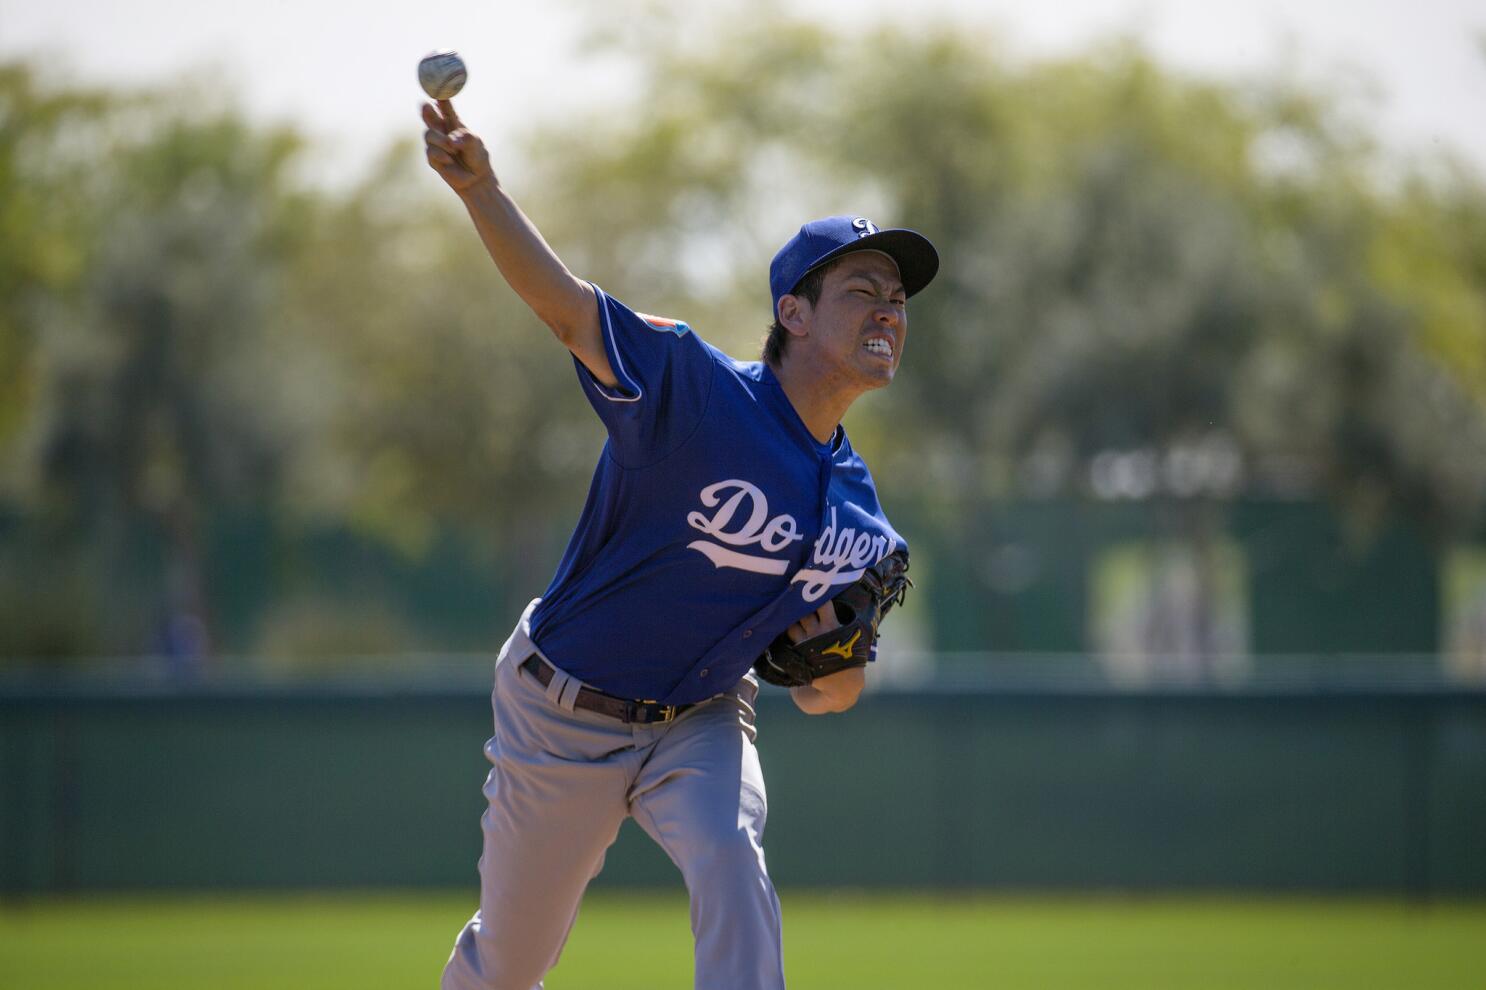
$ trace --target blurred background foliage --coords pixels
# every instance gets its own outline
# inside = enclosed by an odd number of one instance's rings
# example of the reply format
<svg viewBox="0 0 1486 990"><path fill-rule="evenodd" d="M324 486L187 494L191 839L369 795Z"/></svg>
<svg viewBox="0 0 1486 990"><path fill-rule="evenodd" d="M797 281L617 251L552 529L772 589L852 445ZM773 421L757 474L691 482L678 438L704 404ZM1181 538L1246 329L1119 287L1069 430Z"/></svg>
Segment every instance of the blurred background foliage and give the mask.
<svg viewBox="0 0 1486 990"><path fill-rule="evenodd" d="M592 43L608 55L645 52L633 104L533 126L519 148L494 148L497 170L524 177L513 192L571 267L642 310L682 317L734 355L755 357L768 319L767 259L804 218L849 211L924 231L946 261L936 286L914 301L905 370L893 388L865 398L847 421L925 575L913 650L1097 650L1130 580L1175 587L1181 637L1139 633L1135 649L1213 657L1271 650L1459 652L1461 670L1486 669L1481 547L1486 488L1486 181L1447 151L1405 162L1377 148L1364 103L1293 76L1237 84L1175 74L1120 38L1071 58L1029 61L963 26L843 31L774 14L698 26L662 6L602 23ZM0 64L0 658L62 662L103 655L162 655L185 670L246 664L245 656L298 665L340 655L493 650L520 604L542 589L579 507L603 433L576 389L569 360L498 279L455 200L423 164L412 115L408 137L341 186L305 182L311 135L250 123L227 102L44 86L35 64ZM1354 616L1401 558L1424 578L1373 597L1413 617L1412 634L1285 638L1244 615L1264 607L1305 625L1308 587ZM1268 567L1288 546L1289 505L1327 550L1326 573L1277 586Z"/></svg>

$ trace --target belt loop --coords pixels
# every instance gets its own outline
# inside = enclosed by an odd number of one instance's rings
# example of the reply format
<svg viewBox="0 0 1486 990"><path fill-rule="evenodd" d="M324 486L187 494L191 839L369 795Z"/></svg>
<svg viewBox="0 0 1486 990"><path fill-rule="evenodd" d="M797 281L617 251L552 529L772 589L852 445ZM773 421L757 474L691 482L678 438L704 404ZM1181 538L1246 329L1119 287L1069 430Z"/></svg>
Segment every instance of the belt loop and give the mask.
<svg viewBox="0 0 1486 990"><path fill-rule="evenodd" d="M550 704L561 707L561 699L563 691L571 679L566 673L556 668L550 668L553 672L552 678L546 686L545 695Z"/></svg>
<svg viewBox="0 0 1486 990"><path fill-rule="evenodd" d="M574 710L577 698L582 685L577 679L568 677L559 695L557 704L561 707L570 712Z"/></svg>

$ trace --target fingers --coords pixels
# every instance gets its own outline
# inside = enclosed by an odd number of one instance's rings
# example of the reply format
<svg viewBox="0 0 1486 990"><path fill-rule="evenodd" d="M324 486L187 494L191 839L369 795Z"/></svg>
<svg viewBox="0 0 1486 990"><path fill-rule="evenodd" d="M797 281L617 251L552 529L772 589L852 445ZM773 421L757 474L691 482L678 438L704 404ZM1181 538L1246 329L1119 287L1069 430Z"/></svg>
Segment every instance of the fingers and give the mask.
<svg viewBox="0 0 1486 990"><path fill-rule="evenodd" d="M422 119L430 130L435 130L441 133L449 133L464 127L450 101L446 100L439 100L436 105L432 103L424 102L421 107Z"/></svg>
<svg viewBox="0 0 1486 990"><path fill-rule="evenodd" d="M438 110L433 104L425 102L421 107L421 113L423 121L429 129L444 133L452 130Z"/></svg>
<svg viewBox="0 0 1486 990"><path fill-rule="evenodd" d="M428 163L457 191L461 192L493 178L489 157L481 140L463 126L449 101L440 99L436 104L424 103L421 109L422 118L427 128L424 133L425 152Z"/></svg>
<svg viewBox="0 0 1486 990"><path fill-rule="evenodd" d="M451 155L457 153L457 149L455 141L443 132L433 129L424 131L425 144L431 149L437 149Z"/></svg>
<svg viewBox="0 0 1486 990"><path fill-rule="evenodd" d="M454 133L443 129L448 122L438 116L431 106L426 104L424 108L424 120L431 126L423 133L428 161L435 166L454 165L463 166L461 151L471 136L466 132Z"/></svg>
<svg viewBox="0 0 1486 990"><path fill-rule="evenodd" d="M442 133L450 133L464 127L450 100L439 100L436 105L425 102L421 109L422 117L426 125L432 130L436 130Z"/></svg>
<svg viewBox="0 0 1486 990"><path fill-rule="evenodd" d="M463 125L454 108L451 100L438 100L438 106L443 118L448 124L447 130L453 130L462 127Z"/></svg>
<svg viewBox="0 0 1486 990"><path fill-rule="evenodd" d="M448 100L439 100L436 105L425 102L421 108L422 118L430 131L435 131L442 134L451 134L465 127L453 107L452 102Z"/></svg>
<svg viewBox="0 0 1486 990"><path fill-rule="evenodd" d="M429 164L442 173L445 169L460 165L456 140L432 125L424 134L426 156Z"/></svg>
<svg viewBox="0 0 1486 990"><path fill-rule="evenodd" d="M828 601L816 611L806 616L789 627L786 632L791 642L797 643L836 628L840 625L835 612L833 603Z"/></svg>

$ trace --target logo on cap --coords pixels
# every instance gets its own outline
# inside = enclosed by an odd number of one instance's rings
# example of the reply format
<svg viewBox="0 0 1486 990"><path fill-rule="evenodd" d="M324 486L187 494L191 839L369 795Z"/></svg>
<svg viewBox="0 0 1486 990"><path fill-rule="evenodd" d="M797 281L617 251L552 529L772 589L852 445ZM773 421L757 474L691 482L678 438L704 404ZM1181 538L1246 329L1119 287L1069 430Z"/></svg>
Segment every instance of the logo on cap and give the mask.
<svg viewBox="0 0 1486 990"><path fill-rule="evenodd" d="M852 227L856 232L859 239L879 232L879 228L875 223L868 219L863 217L857 217L852 222Z"/></svg>

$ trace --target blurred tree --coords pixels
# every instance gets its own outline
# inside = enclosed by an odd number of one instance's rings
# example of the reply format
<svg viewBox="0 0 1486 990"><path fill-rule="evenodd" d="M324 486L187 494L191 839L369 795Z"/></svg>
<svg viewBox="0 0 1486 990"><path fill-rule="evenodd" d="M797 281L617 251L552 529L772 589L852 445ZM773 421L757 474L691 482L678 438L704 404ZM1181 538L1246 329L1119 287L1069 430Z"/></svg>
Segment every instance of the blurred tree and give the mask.
<svg viewBox="0 0 1486 990"><path fill-rule="evenodd" d="M316 390L325 406L326 443L306 449L296 468L295 505L310 516L350 519L361 530L416 560L450 527L458 531L476 554L529 594L548 578L551 546L567 522L553 512L578 511L585 479L603 442L603 430L578 397L572 359L499 278L455 200L409 145L402 142L359 185L321 206L305 256L282 302L284 322L319 355Z"/></svg>
<svg viewBox="0 0 1486 990"><path fill-rule="evenodd" d="M578 403L546 401L554 391L574 394L572 361L500 282L452 199L403 143L360 183L342 192L308 189L294 171L306 148L292 132L253 127L230 110L187 109L160 95L37 94L23 65L5 74L5 110L19 121L4 145L7 221L0 279L7 287L0 338L6 354L5 429L0 435L0 532L6 552L0 573L0 656L38 656L209 649L214 600L227 589L209 589L204 543L214 522L236 515L268 520L255 538L296 542L312 531L344 530L415 565L451 539L527 593L544 580L563 524L532 525L566 504L575 513L603 431ZM324 588L296 588L293 567L274 576L287 624L264 617L264 636L292 651L292 638L332 642L335 629L371 628L359 614L331 615ZM375 576L343 593L387 605ZM345 639L361 649L374 640L357 634ZM19 512L19 531L10 533L6 515Z"/></svg>
<svg viewBox="0 0 1486 990"><path fill-rule="evenodd" d="M24 63L0 62L0 452L11 454L35 396L37 319L53 298L74 288L82 277L89 243L87 212L78 208L77 189L88 182L89 164L75 136L99 132L107 116L121 108L122 100L84 91L48 92L38 87L31 68ZM0 459L0 493L14 494L19 483L14 457Z"/></svg>
<svg viewBox="0 0 1486 990"><path fill-rule="evenodd" d="M39 537L27 550L33 601L45 599L46 574L90 575L81 603L69 602L74 628L57 642L35 639L12 646L18 652L139 649L151 643L195 657L205 653L210 612L203 578L202 527L214 507L273 498L285 450L293 443L292 409L278 373L285 354L264 315L295 244L299 200L289 187L286 168L299 143L288 133L255 131L230 113L191 115L163 99L144 96L115 101L49 95L16 112L43 134L49 106L92 110L86 128L73 121L51 139L58 156L39 143L15 158L14 199L64 217L81 217L83 236L66 246L73 264L66 280L32 268L6 269L34 300L16 321L32 352L24 436L6 445L16 489L29 505Z"/></svg>

